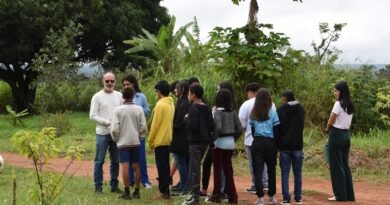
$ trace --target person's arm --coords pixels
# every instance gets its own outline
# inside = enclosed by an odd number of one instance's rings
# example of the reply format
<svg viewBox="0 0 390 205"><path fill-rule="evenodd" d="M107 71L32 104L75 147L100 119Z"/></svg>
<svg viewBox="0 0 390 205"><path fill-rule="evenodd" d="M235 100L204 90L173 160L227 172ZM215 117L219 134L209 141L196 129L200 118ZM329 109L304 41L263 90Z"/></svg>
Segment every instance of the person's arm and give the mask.
<svg viewBox="0 0 390 205"><path fill-rule="evenodd" d="M185 117L188 112L189 108L189 104L187 103L181 103L177 108L175 115L175 118L174 125L173 125L175 129L185 129L186 126L185 121Z"/></svg>
<svg viewBox="0 0 390 205"><path fill-rule="evenodd" d="M143 110L145 116L147 117L149 116L151 111L150 110L149 106L147 102L146 96L144 95L140 95L142 96L141 100L142 98L142 104L141 106Z"/></svg>
<svg viewBox="0 0 390 205"><path fill-rule="evenodd" d="M99 105L97 101L97 97L95 96L92 97L90 108L90 112L89 116L91 120L96 122L97 124L106 125L104 126L109 126L110 124L110 120L104 118L100 116L99 115Z"/></svg>
<svg viewBox="0 0 390 205"><path fill-rule="evenodd" d="M342 110L342 108L339 102L340 101L336 101L332 109L332 111L328 120L327 125L325 129L326 132L328 132L328 130L332 127L336 120L337 116Z"/></svg>
<svg viewBox="0 0 390 205"><path fill-rule="evenodd" d="M235 111L234 117L235 131L235 135L234 137L236 141L242 134L243 130L242 123L241 123L239 118L238 117L237 113Z"/></svg>
<svg viewBox="0 0 390 205"><path fill-rule="evenodd" d="M194 107L193 108L189 110L188 116L186 120L187 128L190 132L197 132L199 128L198 123L199 125L199 114Z"/></svg>
<svg viewBox="0 0 390 205"><path fill-rule="evenodd" d="M247 105L245 102L240 108L239 111L238 117L242 126L243 129L245 129L247 125L248 119L250 114L248 110Z"/></svg>
<svg viewBox="0 0 390 205"><path fill-rule="evenodd" d="M163 114L159 113L160 111L159 104L157 103L155 108L154 109L153 113L153 117L150 130L148 141L149 147L153 149L154 147L154 142L157 135L158 129L161 122L162 121L161 116Z"/></svg>
<svg viewBox="0 0 390 205"><path fill-rule="evenodd" d="M119 114L115 109L112 121L110 130L111 136L114 142L115 140L115 142L119 141L120 131L120 123L119 118Z"/></svg>
<svg viewBox="0 0 390 205"><path fill-rule="evenodd" d="M139 119L138 126L138 130L140 138L143 138L144 136L147 132L147 125L145 116L143 112L140 112L138 118Z"/></svg>
<svg viewBox="0 0 390 205"><path fill-rule="evenodd" d="M332 112L328 120L327 125L325 129L326 132L328 132L328 130L332 127L336 120L337 115L336 114Z"/></svg>

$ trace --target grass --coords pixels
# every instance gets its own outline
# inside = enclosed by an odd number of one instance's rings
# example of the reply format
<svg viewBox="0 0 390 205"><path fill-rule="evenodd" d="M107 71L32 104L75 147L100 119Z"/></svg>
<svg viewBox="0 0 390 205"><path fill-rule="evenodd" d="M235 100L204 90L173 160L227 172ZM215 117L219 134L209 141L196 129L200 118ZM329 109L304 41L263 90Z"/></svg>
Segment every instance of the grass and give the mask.
<svg viewBox="0 0 390 205"><path fill-rule="evenodd" d="M113 194L109 192L109 185L104 183L103 190L103 194L95 194L93 187L93 179L85 177L74 177L65 188L59 198L56 199L53 204L56 205L72 204L77 205L110 204L122 204L129 203L138 205L145 204L180 204L185 199L182 197L172 199L168 201L159 201L153 200L153 196L158 192L156 185L151 189L145 189L141 188L141 199L126 201L118 199L119 194ZM12 192L13 188L12 177L12 170L15 171L17 178L17 204L30 204L28 193L30 189L38 189L37 185L34 183L33 178L30 174L33 170L8 167L5 167L0 175L0 204L12 204Z"/></svg>

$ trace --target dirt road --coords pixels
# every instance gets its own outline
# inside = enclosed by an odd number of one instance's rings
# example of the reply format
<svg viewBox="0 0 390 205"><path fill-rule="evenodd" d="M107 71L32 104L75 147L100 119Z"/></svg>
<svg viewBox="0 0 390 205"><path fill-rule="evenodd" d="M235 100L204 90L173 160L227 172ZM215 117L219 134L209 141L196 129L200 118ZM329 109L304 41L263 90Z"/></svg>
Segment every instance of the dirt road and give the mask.
<svg viewBox="0 0 390 205"><path fill-rule="evenodd" d="M304 192L303 199L305 205L323 205L328 204L359 205L390 204L390 184L381 184L364 181L354 182L355 193L356 197L356 202L352 203L350 202L328 202L327 199L330 195L331 191L331 185L328 180L320 178L303 178L303 188ZM244 191L250 183L250 177L242 176L236 176L235 179L236 186L239 196L239 204L253 204L257 197L253 194L245 193ZM72 173L76 171L76 176L82 176L93 177L93 161L77 161L72 164L68 173ZM8 165L25 168L32 168L33 166L30 160L23 156L12 153L0 153L3 157ZM47 169L54 172L62 172L67 163L67 160L59 158L59 159L52 160ZM148 166L148 172L153 184L156 186L157 182L155 179L157 175L157 169L153 166ZM104 178L109 180L109 163L105 163L104 168ZM277 186L277 193L276 197L279 201L282 199L280 185L280 179L278 179ZM210 180L209 192L212 192L212 180ZM176 174L174 181L178 180L177 175ZM291 190L293 184L291 180L290 184Z"/></svg>

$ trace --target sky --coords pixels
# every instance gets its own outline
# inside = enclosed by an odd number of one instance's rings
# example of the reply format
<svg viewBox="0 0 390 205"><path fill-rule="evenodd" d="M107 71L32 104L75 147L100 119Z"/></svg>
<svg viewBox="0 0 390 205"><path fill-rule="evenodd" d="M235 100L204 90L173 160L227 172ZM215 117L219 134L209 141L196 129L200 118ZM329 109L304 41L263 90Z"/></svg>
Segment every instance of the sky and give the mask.
<svg viewBox="0 0 390 205"><path fill-rule="evenodd" d="M294 2L291 0L258 0L259 8L258 19L260 23L269 23L274 25L274 30L283 33L290 38L290 42L293 48L313 52L311 45L313 41L320 42L320 34L318 28L319 23L327 21L331 27L335 23L347 23L347 26L343 28L340 39L332 45L343 52L339 58L338 63L343 64L390 64L390 23L385 19L390 19L390 0L375 0L371 1L363 0L303 0L303 3ZM250 0L243 1L239 6L235 5L229 0L163 0L161 5L166 7L170 15L176 16L176 28L177 28L193 20L196 15L200 29L202 41L208 41L208 34L215 26L226 27L240 27L246 24L248 15Z"/></svg>

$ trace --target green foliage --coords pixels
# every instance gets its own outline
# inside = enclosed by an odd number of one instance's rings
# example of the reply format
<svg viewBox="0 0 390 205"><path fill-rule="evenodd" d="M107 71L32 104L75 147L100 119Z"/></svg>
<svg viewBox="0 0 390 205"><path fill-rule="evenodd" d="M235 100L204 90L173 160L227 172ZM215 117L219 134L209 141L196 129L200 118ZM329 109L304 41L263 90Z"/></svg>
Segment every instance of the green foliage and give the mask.
<svg viewBox="0 0 390 205"><path fill-rule="evenodd" d="M70 160L69 163L61 175L44 171L44 166L48 164L49 160L57 157L62 150L62 145L60 141L56 136L56 129L51 127L47 128L43 128L40 132L36 133L29 131L20 131L14 134L11 139L12 144L21 154L25 155L32 160L35 170L30 173L36 180L35 188L31 188L29 191L30 204L38 204L47 205L52 203L61 193L66 185L72 177L68 178L64 183L64 177L73 161L81 158L81 153L85 151L82 148L73 146L69 147L67 152L67 156Z"/></svg>
<svg viewBox="0 0 390 205"><path fill-rule="evenodd" d="M19 123L23 125L24 125L23 120L22 118L27 115L29 114L27 109L24 110L18 113L12 109L12 108L9 104L8 106L7 104L6 109L8 113L8 116L14 127Z"/></svg>
<svg viewBox="0 0 390 205"><path fill-rule="evenodd" d="M12 102L12 95L11 90L9 85L2 81L0 81L0 113L4 113L6 108L5 106L11 104Z"/></svg>
<svg viewBox="0 0 390 205"><path fill-rule="evenodd" d="M41 128L48 127L54 127L56 130L56 136L61 136L71 131L72 127L71 121L70 118L70 114L69 112L65 112L61 113L58 112L54 114L49 114L46 116L42 116L40 123Z"/></svg>
<svg viewBox="0 0 390 205"><path fill-rule="evenodd" d="M333 64L337 59L339 54L342 52L334 47L332 48L329 46L340 38L341 30L347 25L346 23L342 23L334 24L333 29L330 29L328 23L320 23L319 25L319 29L321 36L321 40L319 44L317 45L313 40L312 44L311 44L315 52L315 56L318 63L325 63L323 64L329 63Z"/></svg>
<svg viewBox="0 0 390 205"><path fill-rule="evenodd" d="M174 33L176 19L173 15L170 21L167 26L162 26L158 32L157 36L152 34L148 31L143 28L143 32L146 38L143 36L135 37L131 40L125 40L124 43L133 46L135 46L125 51L128 54L133 54L137 53L142 52L150 53L152 56L152 58L147 58L152 61L153 61L164 69L164 72L172 72L175 68L175 57L178 53L178 48L184 35L186 34L188 27L192 25L192 22L180 27L176 33ZM137 56L142 57L142 53Z"/></svg>
<svg viewBox="0 0 390 205"><path fill-rule="evenodd" d="M282 64L286 57L285 52L289 43L288 38L281 33L276 33L271 30L273 27L269 24L259 24L255 26L258 32L250 32L247 26L234 29L217 27L210 33L211 37L210 44L212 51L211 57L215 66L219 70L229 74L232 78L231 80L238 85L241 91L244 92L244 89L247 83L252 82L257 82L260 80L267 85L272 85L277 77L281 75L283 69Z"/></svg>
<svg viewBox="0 0 390 205"><path fill-rule="evenodd" d="M390 85L388 85L384 87L379 89L379 91L376 95L377 99L378 99L375 105L374 111L378 114L381 120L386 126L390 126Z"/></svg>

